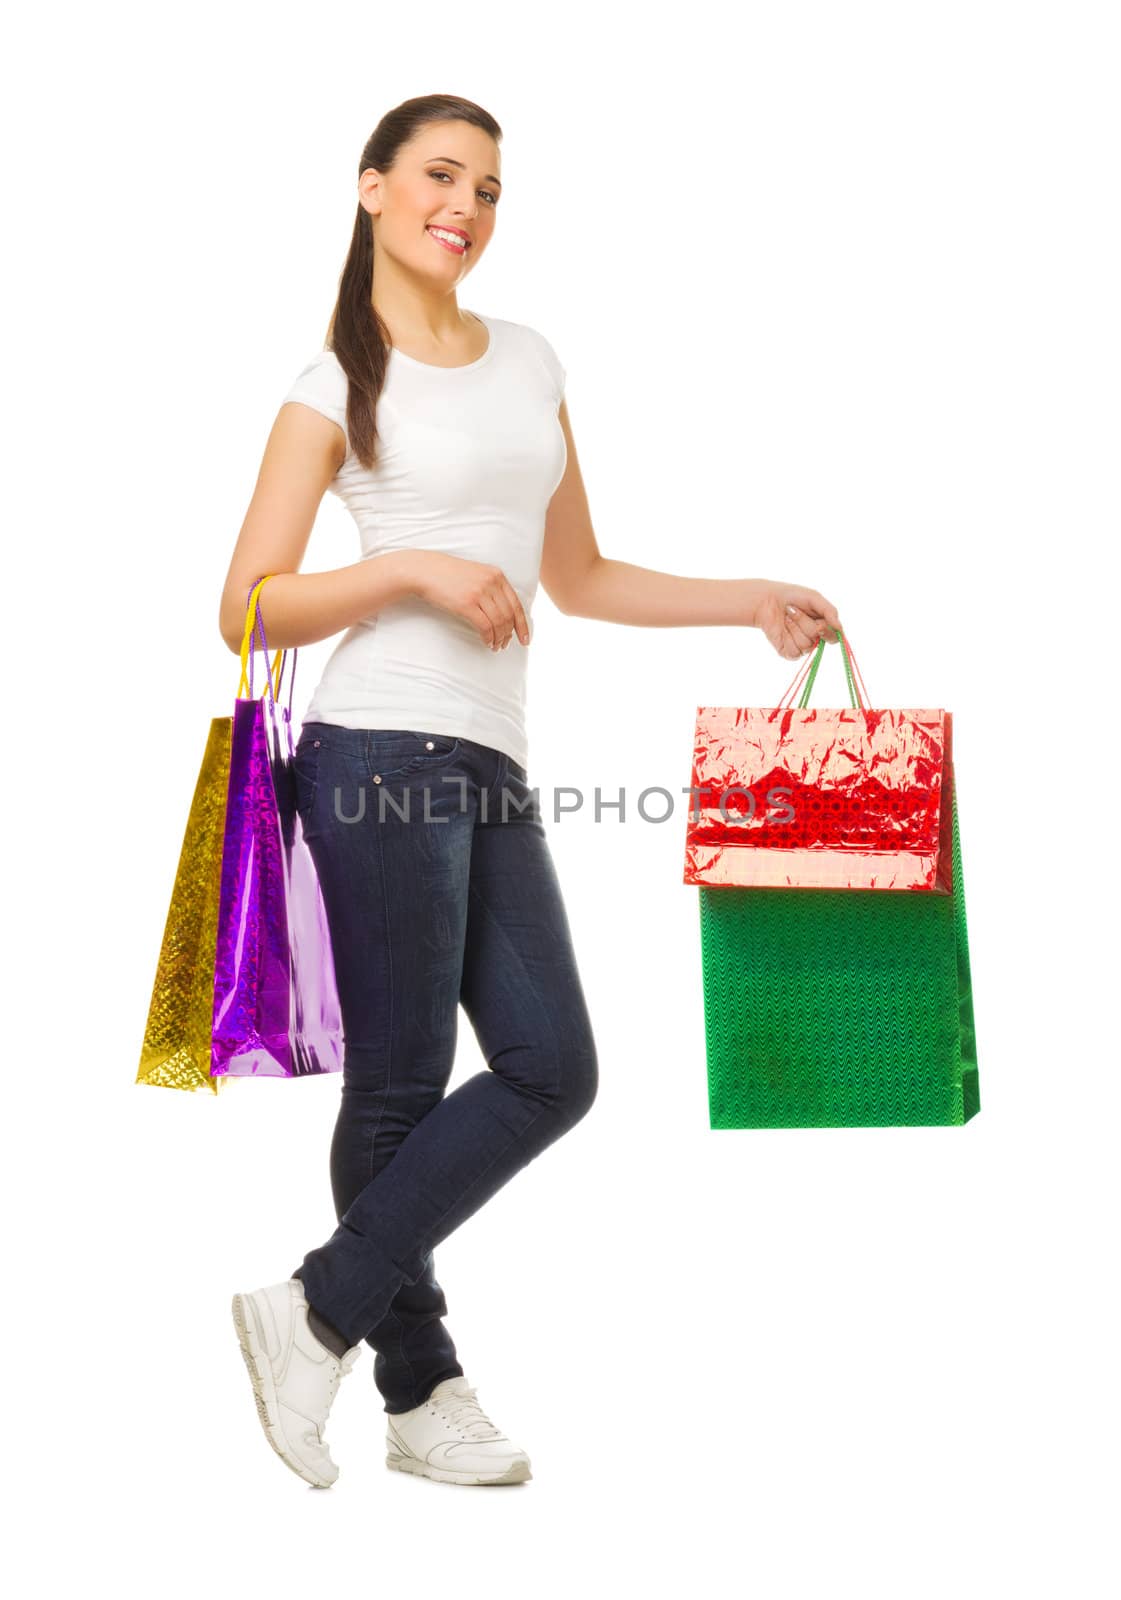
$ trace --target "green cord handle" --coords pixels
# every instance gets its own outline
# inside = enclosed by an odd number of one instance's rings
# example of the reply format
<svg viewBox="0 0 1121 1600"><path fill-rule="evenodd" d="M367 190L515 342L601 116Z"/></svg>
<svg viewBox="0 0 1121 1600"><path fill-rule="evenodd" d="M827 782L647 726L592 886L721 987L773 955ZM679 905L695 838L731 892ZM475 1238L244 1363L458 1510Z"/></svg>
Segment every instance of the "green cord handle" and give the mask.
<svg viewBox="0 0 1121 1600"><path fill-rule="evenodd" d="M833 630L841 647L851 706L855 709L864 709L860 697L853 674L849 651L842 630L838 628ZM819 640L797 707L801 709L807 708L810 696L827 641L824 633ZM790 694L791 685L786 692Z"/></svg>

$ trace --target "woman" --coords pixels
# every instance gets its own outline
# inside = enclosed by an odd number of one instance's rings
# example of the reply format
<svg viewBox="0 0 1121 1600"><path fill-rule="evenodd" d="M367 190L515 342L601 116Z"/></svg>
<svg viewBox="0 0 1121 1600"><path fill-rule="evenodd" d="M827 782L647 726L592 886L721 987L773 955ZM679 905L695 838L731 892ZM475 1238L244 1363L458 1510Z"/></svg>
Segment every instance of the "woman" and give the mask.
<svg viewBox="0 0 1121 1600"><path fill-rule="evenodd" d="M633 625L757 625L783 658L800 658L839 616L816 590L774 581L687 579L603 558L597 549L563 394L564 372L549 342L527 325L460 311L455 291L491 243L501 190L498 124L476 104L447 95L410 99L384 117L361 154L355 227L325 350L303 370L279 411L222 594L221 633L232 650L240 649L247 593L259 575L273 574L259 597L271 649L306 645L344 630L305 715L296 755L297 805L322 886L335 960L345 1042L340 1109L330 1157L337 1230L285 1282L233 1297L234 1317L265 1433L284 1461L308 1482L325 1488L338 1476L322 1434L334 1392L367 1341L388 1419L388 1466L455 1483L519 1482L530 1477L528 1458L480 1410L443 1320L448 1308L434 1271L433 1248L587 1112L598 1088L596 1047L536 796L527 785L524 691L531 604L539 580L562 612ZM337 571L299 574L318 504L327 488L341 497L358 522L364 558ZM489 1066L447 1095L461 1004Z"/></svg>

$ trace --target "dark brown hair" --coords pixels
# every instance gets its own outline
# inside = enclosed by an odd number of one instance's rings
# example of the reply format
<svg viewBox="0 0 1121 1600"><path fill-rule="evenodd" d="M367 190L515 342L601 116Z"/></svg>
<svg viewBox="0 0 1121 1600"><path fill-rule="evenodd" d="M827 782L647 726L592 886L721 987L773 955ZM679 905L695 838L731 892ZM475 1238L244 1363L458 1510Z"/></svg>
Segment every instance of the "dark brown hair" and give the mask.
<svg viewBox="0 0 1121 1600"><path fill-rule="evenodd" d="M348 379L347 430L353 452L364 467L371 469L377 458L376 406L386 378L389 355L388 330L372 304L373 274L373 218L358 202L349 251L340 279L338 296L326 337ZM359 176L370 167L384 173L392 168L402 146L428 123L458 120L477 126L498 142L502 135L498 123L477 104L453 95L432 95L407 99L382 117L363 149L359 165Z"/></svg>

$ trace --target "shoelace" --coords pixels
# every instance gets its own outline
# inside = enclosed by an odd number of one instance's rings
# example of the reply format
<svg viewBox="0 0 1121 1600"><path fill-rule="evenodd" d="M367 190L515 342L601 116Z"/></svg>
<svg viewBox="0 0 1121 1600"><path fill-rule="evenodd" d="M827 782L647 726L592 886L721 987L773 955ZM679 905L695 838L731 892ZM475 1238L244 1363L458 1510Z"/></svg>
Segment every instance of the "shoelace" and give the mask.
<svg viewBox="0 0 1121 1600"><path fill-rule="evenodd" d="M353 1347L341 1357L335 1357L330 1366L330 1373L328 1395L328 1409L332 1402L341 1378L349 1373L361 1352L361 1346Z"/></svg>
<svg viewBox="0 0 1121 1600"><path fill-rule="evenodd" d="M336 1357L330 1368L329 1384L326 1404L317 1418L315 1427L311 1430L306 1431L303 1437L306 1444L324 1448L321 1431L327 1417L341 1378L351 1371L361 1352L361 1346L356 1346L340 1357Z"/></svg>
<svg viewBox="0 0 1121 1600"><path fill-rule="evenodd" d="M495 1439L503 1437L501 1432L484 1413L475 1398L477 1391L473 1386L460 1393L451 1393L429 1402L445 1419L452 1426L463 1429L472 1439Z"/></svg>

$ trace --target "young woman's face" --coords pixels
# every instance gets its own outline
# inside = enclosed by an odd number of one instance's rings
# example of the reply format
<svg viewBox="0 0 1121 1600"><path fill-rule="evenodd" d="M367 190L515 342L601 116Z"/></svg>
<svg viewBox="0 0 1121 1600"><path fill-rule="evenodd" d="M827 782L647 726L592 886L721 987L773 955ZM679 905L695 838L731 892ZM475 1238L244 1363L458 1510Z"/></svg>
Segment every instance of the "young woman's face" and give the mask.
<svg viewBox="0 0 1121 1600"><path fill-rule="evenodd" d="M446 287L462 280L480 257L494 230L501 187L498 149L491 137L469 123L453 121L427 125L402 149L392 170L382 175L369 168L359 179L360 200L375 218L375 243L403 266ZM453 239L439 237L440 230L454 234Z"/></svg>

